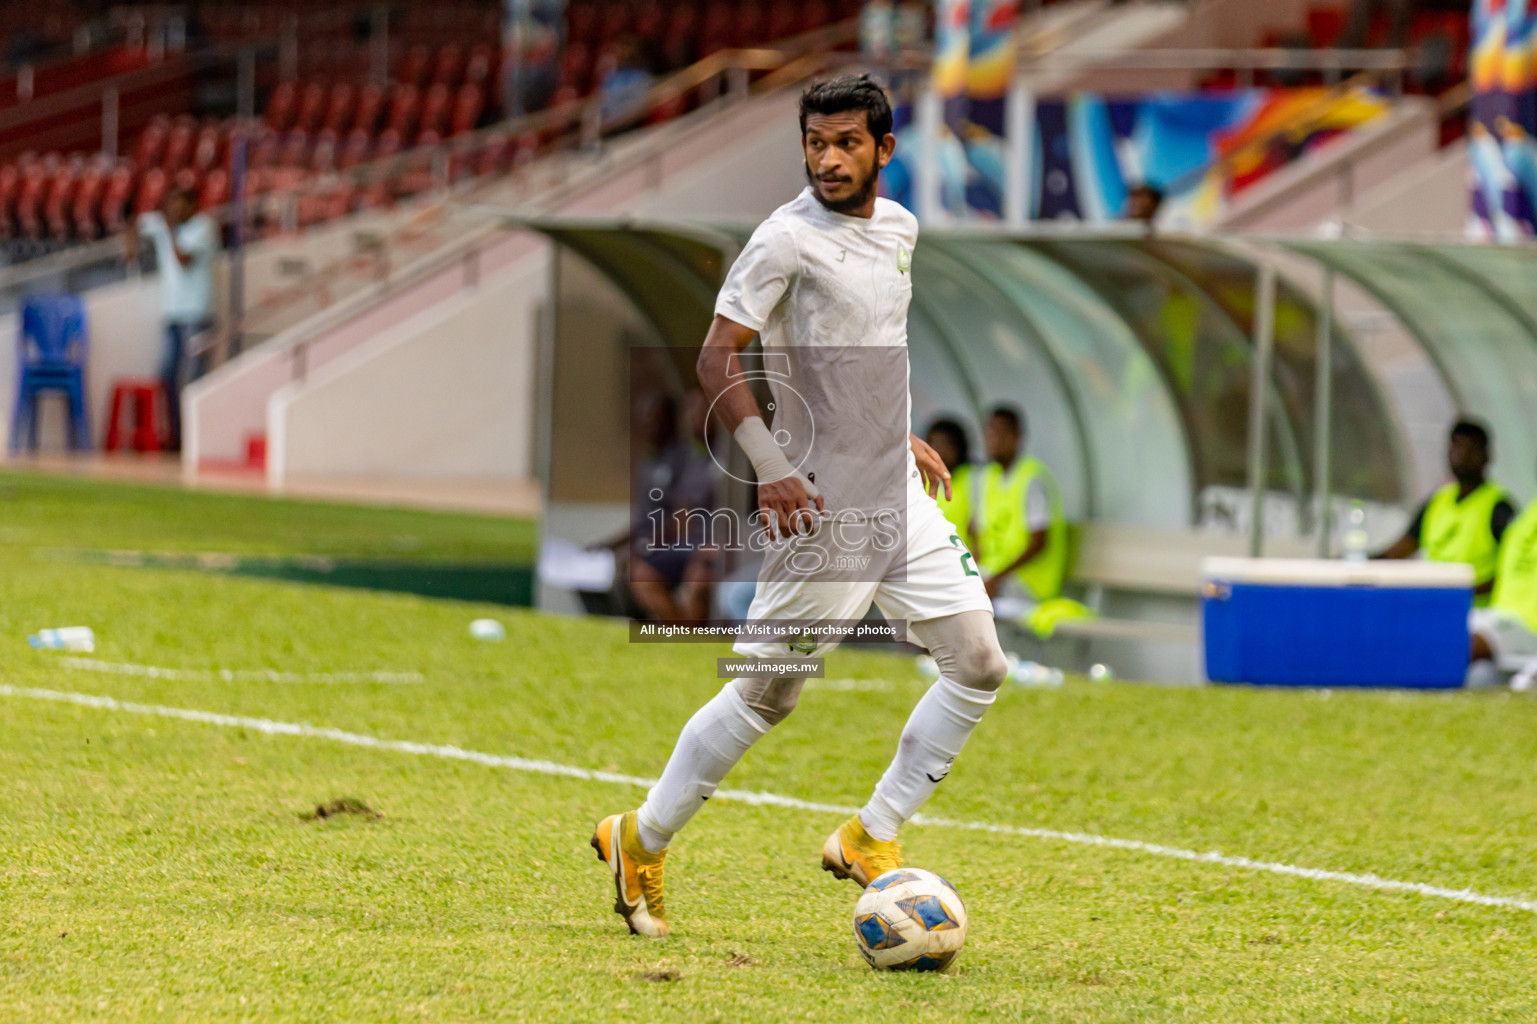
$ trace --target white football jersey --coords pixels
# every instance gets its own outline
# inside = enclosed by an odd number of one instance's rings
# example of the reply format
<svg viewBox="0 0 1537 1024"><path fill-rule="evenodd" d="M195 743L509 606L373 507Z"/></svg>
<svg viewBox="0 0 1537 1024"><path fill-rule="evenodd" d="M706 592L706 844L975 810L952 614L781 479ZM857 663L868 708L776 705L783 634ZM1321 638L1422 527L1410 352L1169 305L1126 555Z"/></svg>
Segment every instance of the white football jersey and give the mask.
<svg viewBox="0 0 1537 1024"><path fill-rule="evenodd" d="M763 365L774 399L770 426L792 466L813 476L830 513L846 509L868 515L880 508L905 507L916 472L909 447L910 402L906 348L912 260L918 233L917 219L898 203L877 198L872 218L860 218L827 211L808 186L796 199L778 209L758 227L728 273L716 303L715 313L758 332L766 355Z"/></svg>

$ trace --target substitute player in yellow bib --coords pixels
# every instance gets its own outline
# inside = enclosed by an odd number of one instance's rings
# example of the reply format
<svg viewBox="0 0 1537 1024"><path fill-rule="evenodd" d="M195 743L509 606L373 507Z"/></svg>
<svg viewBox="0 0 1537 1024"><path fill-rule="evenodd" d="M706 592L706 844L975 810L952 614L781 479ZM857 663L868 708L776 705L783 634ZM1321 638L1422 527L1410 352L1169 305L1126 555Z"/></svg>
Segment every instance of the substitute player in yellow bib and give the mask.
<svg viewBox="0 0 1537 1024"><path fill-rule="evenodd" d="M1537 681L1537 502L1533 502L1504 532L1499 553L1496 579L1489 607L1474 609L1470 620L1471 642L1470 662L1487 661L1506 665L1520 661L1527 664L1512 680L1512 689L1530 690Z"/></svg>
<svg viewBox="0 0 1537 1024"><path fill-rule="evenodd" d="M1500 544L1507 528L1515 516L1515 508L1505 490L1485 476L1491 456L1491 440L1485 427L1471 420L1460 420L1451 430L1448 449L1448 464L1454 480L1438 489L1420 508L1404 535L1378 557L1389 559L1409 558L1419 551L1429 561L1467 563L1474 568L1476 606L1488 606L1496 584Z"/></svg>
<svg viewBox="0 0 1537 1024"><path fill-rule="evenodd" d="M1061 498L1054 476L1040 460L1025 454L1026 426L1021 412L1002 405L991 412L984 430L990 462L976 474L975 499L977 554L987 590L999 615L1013 618L1061 594L1067 565L1067 538Z"/></svg>

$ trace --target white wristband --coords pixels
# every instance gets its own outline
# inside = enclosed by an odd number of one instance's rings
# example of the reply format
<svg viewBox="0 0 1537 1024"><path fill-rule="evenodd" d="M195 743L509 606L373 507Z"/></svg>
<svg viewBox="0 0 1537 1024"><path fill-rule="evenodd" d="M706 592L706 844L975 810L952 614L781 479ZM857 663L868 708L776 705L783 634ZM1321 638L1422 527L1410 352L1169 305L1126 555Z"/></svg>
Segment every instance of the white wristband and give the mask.
<svg viewBox="0 0 1537 1024"><path fill-rule="evenodd" d="M771 483L793 476L800 480L809 500L818 497L820 493L812 483L792 468L779 445L774 440L760 416L750 416L742 421L734 432L734 437L752 462L759 483Z"/></svg>

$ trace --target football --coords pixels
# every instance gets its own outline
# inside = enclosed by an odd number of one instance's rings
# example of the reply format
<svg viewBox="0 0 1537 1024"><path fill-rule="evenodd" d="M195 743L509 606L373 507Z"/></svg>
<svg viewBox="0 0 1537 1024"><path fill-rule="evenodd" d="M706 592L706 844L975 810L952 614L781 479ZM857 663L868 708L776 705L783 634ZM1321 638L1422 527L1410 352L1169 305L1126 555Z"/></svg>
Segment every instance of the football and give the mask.
<svg viewBox="0 0 1537 1024"><path fill-rule="evenodd" d="M923 869L901 868L886 872L871 881L856 904L853 921L855 938L860 952L872 967L878 970L942 971L951 965L964 944L967 928L967 913L955 888L940 875Z"/></svg>

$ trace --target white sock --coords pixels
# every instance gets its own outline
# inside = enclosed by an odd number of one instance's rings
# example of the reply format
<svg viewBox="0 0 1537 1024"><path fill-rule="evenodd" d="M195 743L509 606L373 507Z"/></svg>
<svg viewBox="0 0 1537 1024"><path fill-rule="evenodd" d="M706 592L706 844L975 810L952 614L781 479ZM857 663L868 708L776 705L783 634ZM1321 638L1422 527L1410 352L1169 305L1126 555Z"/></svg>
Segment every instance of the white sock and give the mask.
<svg viewBox="0 0 1537 1024"><path fill-rule="evenodd" d="M755 741L770 730L770 725L746 705L733 682L729 683L685 724L660 780L649 792L637 816L641 843L652 853L667 847L673 834L682 828L713 793L729 770L742 758Z"/></svg>
<svg viewBox="0 0 1537 1024"><path fill-rule="evenodd" d="M916 813L947 774L974 729L996 697L996 692L967 688L943 676L930 687L914 709L902 733L897 754L875 788L874 793L859 815L866 832L877 840L895 840L899 827Z"/></svg>

